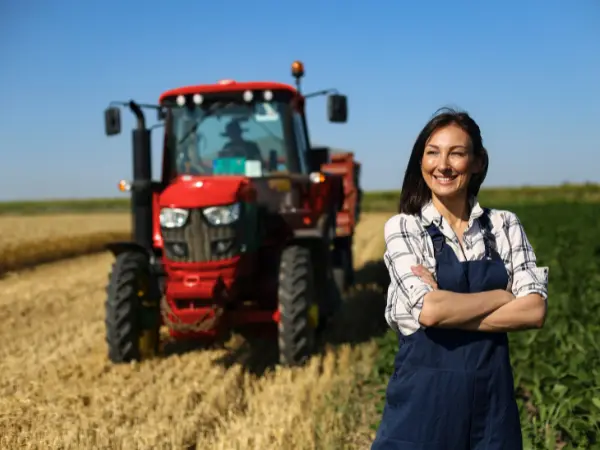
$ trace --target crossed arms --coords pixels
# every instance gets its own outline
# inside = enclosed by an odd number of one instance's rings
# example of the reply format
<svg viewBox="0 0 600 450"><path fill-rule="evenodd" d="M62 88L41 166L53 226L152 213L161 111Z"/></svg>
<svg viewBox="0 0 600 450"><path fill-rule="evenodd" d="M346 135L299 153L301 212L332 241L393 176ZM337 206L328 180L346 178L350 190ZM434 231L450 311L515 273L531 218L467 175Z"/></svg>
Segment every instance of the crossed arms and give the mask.
<svg viewBox="0 0 600 450"><path fill-rule="evenodd" d="M431 273L433 263L423 254L422 234L417 225L416 218L399 214L386 223L384 232L386 243L385 262L391 276L398 287L397 301L402 302L404 310L409 312L423 327L435 327L456 328L489 332L511 331L540 328L544 325L547 308L547 268L537 268L536 257L518 218L514 213L505 212L505 222L510 249L513 272L512 291L498 290L468 294L456 293L439 289ZM389 314L393 316L394 312L392 307Z"/></svg>
<svg viewBox="0 0 600 450"><path fill-rule="evenodd" d="M425 295L419 321L424 327L443 327L496 332L540 328L544 325L546 314L546 301L539 293L532 293L519 297L515 297L509 292L502 290L496 290L472 294L459 294L442 290L435 290Z"/></svg>

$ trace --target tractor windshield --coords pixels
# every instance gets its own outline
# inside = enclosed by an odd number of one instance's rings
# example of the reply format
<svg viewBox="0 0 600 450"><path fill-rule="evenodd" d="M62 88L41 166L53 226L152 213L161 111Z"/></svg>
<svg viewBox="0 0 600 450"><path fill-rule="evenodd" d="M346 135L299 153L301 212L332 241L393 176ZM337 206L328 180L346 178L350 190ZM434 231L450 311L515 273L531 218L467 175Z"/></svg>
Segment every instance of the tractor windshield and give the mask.
<svg viewBox="0 0 600 450"><path fill-rule="evenodd" d="M215 104L208 107L201 106L173 108L167 137L171 151L175 159L177 174L263 176L269 173L287 170L286 151L283 133L283 118L286 104L277 102L244 104L239 103Z"/></svg>

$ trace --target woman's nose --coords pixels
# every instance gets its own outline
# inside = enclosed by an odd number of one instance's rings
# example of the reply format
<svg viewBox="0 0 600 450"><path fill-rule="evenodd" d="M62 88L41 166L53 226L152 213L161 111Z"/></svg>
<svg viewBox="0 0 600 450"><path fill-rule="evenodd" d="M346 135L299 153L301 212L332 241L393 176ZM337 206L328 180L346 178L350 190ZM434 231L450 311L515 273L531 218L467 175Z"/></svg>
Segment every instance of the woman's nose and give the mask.
<svg viewBox="0 0 600 450"><path fill-rule="evenodd" d="M447 155L446 155L442 153L438 161L438 169L440 170L444 170L448 168L449 166L448 162Z"/></svg>

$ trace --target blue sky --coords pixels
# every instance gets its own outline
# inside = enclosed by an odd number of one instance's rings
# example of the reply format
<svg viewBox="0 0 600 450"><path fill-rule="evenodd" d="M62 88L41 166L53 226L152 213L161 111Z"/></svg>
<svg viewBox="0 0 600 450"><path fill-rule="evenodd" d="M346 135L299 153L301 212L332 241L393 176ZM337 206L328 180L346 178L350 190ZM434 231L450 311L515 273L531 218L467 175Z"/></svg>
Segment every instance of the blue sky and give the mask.
<svg viewBox="0 0 600 450"><path fill-rule="evenodd" d="M327 123L325 98L310 99L308 111L313 141L354 151L363 163L363 183L365 190L400 188L410 149L421 127L440 106L453 105L469 111L479 123L491 160L486 186L555 184L565 182L600 182L600 144L597 125L600 119L600 4L597 0L409 1L306 0L301 2L283 1L129 1L33 0L22 2L6 0L0 4L0 95L2 99L0 185L0 199L92 197L118 196L117 181L131 175L130 116L125 114L126 133L108 139L103 133L103 111L109 101L135 99L141 102L156 102L161 92L182 85L208 83L225 78L292 82L289 65L296 59L304 61L306 72L304 83L306 91L335 87L349 96L349 122L343 125ZM159 174L160 128L153 139L154 173Z"/></svg>

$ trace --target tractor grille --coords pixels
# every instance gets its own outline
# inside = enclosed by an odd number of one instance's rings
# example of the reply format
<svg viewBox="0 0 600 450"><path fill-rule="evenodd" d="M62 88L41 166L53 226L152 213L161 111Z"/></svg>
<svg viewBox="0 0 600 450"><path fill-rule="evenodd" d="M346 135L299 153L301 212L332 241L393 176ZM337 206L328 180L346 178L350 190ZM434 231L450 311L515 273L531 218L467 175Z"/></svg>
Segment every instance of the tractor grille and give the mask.
<svg viewBox="0 0 600 450"><path fill-rule="evenodd" d="M176 262L207 262L218 261L234 257L239 251L237 225L211 226L204 218L200 209L192 209L187 222L183 227L176 229L161 228L164 244L164 254L167 259Z"/></svg>

